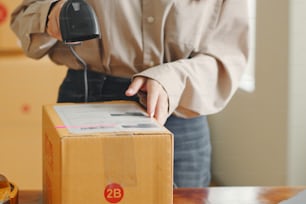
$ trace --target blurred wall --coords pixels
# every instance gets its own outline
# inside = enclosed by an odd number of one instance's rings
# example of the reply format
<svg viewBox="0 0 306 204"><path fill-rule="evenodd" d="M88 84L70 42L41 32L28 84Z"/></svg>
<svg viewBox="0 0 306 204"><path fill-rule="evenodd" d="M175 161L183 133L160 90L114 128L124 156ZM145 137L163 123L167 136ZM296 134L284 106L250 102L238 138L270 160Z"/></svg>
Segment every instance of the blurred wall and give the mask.
<svg viewBox="0 0 306 204"><path fill-rule="evenodd" d="M256 33L255 70L256 86L254 92L250 93L239 90L226 109L220 113L209 117L211 127L213 147L213 177L220 185L283 185L287 183L288 175L288 146L288 93L289 80L288 77L288 29L289 5L287 0L282 1L276 0L257 0L256 25Z"/></svg>
<svg viewBox="0 0 306 204"><path fill-rule="evenodd" d="M302 0L283 1L273 0L257 0L255 76L256 80L256 87L254 92L248 93L240 90L234 97L230 104L223 112L209 117L212 130L212 139L214 148L213 155L213 172L215 180L224 185L306 185L306 162L304 158L306 154L306 128L305 124L306 118L306 94L305 90L306 84L306 60L305 56L306 46L306 29L304 23L306 6L306 2Z"/></svg>
<svg viewBox="0 0 306 204"><path fill-rule="evenodd" d="M9 27L10 15L12 11L21 1L19 0L0 0L0 91L1 95L0 108L0 173L4 175L21 189L41 189L42 183L42 161L41 148L42 150L41 139L42 135L41 124L42 105L56 102L58 88L64 76L65 67L58 66L53 63L47 58L36 60L30 59L24 56L19 45L20 43Z"/></svg>
<svg viewBox="0 0 306 204"><path fill-rule="evenodd" d="M50 62L47 58L37 61L29 59L22 55L14 56L0 56L0 91L1 95L0 118L0 173L5 175L11 181L15 183L21 189L40 189L42 185L42 156L41 152L42 146L42 132L41 128L42 104L52 104L56 102L58 87L64 75L65 68L57 66Z"/></svg>
<svg viewBox="0 0 306 204"><path fill-rule="evenodd" d="M290 0L290 27L289 38L290 44L289 51L290 49L289 58L289 78L290 82L289 87L289 141L288 148L289 146L288 157L289 158L288 165L289 169L288 184L293 185L306 185L306 161L305 157L306 153L306 128L305 124L306 118L306 93L305 89L306 85L306 42L305 38L306 34L306 28L305 24L306 14L306 0Z"/></svg>

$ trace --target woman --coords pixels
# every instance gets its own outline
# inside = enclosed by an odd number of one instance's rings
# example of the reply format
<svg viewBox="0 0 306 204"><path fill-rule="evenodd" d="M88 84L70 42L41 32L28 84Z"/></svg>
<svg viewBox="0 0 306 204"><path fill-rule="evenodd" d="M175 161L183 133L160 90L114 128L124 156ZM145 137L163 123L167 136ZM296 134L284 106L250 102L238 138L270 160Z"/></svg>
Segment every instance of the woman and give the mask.
<svg viewBox="0 0 306 204"><path fill-rule="evenodd" d="M136 100L146 106L148 114L174 133L174 183L179 187L203 187L209 185L211 176L210 168L211 158L211 148L208 125L206 116L221 111L229 101L237 89L240 78L246 68L248 53L248 31L247 0L111 0L87 1L94 9L97 16L102 38L85 41L80 45L75 47L76 55L66 46L62 43L61 32L59 26L59 15L64 1L36 0L25 0L15 10L12 15L11 27L21 41L24 52L30 57L38 59L46 55L57 64L65 65L69 68L66 76L60 88L58 102L84 102L87 96L87 102L111 100ZM85 79L88 89L88 97L84 85L84 62L89 70ZM76 56L80 56L83 65Z"/></svg>

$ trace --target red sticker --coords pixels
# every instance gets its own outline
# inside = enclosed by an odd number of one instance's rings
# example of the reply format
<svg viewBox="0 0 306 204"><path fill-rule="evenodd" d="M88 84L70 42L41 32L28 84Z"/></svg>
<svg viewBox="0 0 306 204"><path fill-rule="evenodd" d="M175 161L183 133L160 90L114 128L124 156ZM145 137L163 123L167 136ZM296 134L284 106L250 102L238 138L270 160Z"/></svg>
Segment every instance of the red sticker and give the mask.
<svg viewBox="0 0 306 204"><path fill-rule="evenodd" d="M111 203L117 203L121 201L124 195L124 191L122 187L118 184L116 183L112 183L108 185L105 188L104 192L104 196L107 201Z"/></svg>
<svg viewBox="0 0 306 204"><path fill-rule="evenodd" d="M6 7L2 4L0 2L0 23L4 22L6 20L7 14L8 13Z"/></svg>
<svg viewBox="0 0 306 204"><path fill-rule="evenodd" d="M21 108L22 113L25 113L26 114L30 112L31 110L31 106L28 104L23 104Z"/></svg>

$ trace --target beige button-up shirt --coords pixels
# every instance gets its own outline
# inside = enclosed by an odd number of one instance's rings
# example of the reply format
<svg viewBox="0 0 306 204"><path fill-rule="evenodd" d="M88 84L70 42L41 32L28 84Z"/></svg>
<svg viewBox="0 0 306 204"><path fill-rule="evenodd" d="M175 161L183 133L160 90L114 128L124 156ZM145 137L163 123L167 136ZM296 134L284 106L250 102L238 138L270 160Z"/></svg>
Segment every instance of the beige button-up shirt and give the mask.
<svg viewBox="0 0 306 204"><path fill-rule="evenodd" d="M90 70L117 76L130 77L137 75L145 76L156 80L163 86L169 96L169 113L173 112L182 117L190 117L215 113L223 109L238 88L239 81L246 67L248 55L248 29L247 0L87 0L93 7L97 15L102 36L101 39L88 40L75 48L78 53L88 64ZM50 5L56 0L25 0L15 10L12 15L11 27L21 41L24 52L30 57L38 59L47 55L56 63L75 69L83 69L64 44L46 34L46 23Z"/></svg>

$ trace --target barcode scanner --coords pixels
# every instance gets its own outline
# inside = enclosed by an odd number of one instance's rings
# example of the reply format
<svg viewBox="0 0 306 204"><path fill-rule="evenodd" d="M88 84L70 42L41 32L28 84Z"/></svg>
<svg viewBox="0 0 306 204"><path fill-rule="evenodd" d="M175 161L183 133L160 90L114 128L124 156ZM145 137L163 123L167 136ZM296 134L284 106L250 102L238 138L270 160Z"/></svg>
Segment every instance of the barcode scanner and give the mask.
<svg viewBox="0 0 306 204"><path fill-rule="evenodd" d="M64 4L61 10L59 19L60 23L60 28L63 41L70 49L73 54L77 59L84 67L84 83L85 97L84 102L88 102L88 91L87 70L87 64L76 52L73 47L74 46L81 44L82 41L88 40L96 38L100 38L100 32L97 17L92 7L84 0L67 0Z"/></svg>
<svg viewBox="0 0 306 204"><path fill-rule="evenodd" d="M96 38L100 38L100 33L97 18L95 13L92 7L84 0L67 0L64 4L61 10L59 19L60 23L60 28L62 36L64 43L68 44L72 43L74 44L79 42Z"/></svg>

